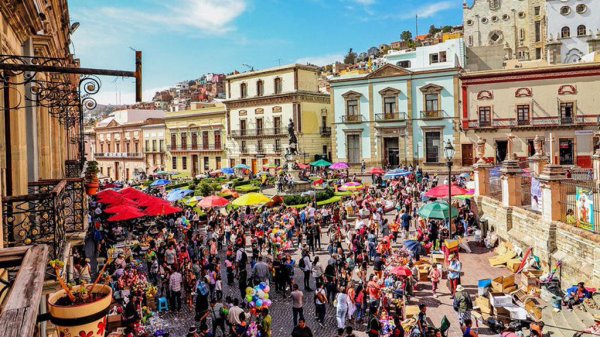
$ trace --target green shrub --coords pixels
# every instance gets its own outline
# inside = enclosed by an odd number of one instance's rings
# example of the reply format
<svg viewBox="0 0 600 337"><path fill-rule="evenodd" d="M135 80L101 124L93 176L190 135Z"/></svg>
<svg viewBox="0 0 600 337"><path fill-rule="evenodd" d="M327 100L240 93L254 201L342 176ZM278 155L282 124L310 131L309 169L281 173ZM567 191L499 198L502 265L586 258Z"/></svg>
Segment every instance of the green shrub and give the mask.
<svg viewBox="0 0 600 337"><path fill-rule="evenodd" d="M210 186L213 191L217 192L221 190L221 184L217 182L214 182L210 183Z"/></svg>
<svg viewBox="0 0 600 337"><path fill-rule="evenodd" d="M202 182L197 186L197 188L195 194L196 195L204 196L205 197L211 195L212 191L213 191L210 185L206 183Z"/></svg>
<svg viewBox="0 0 600 337"><path fill-rule="evenodd" d="M296 195L289 195L283 197L284 201L285 204L289 206L296 205L308 204L312 201L312 197L308 196Z"/></svg>
<svg viewBox="0 0 600 337"><path fill-rule="evenodd" d="M190 186L188 185L191 183L187 182L182 182L184 183L171 184L166 186L165 189L166 190L172 190L178 188Z"/></svg>
<svg viewBox="0 0 600 337"><path fill-rule="evenodd" d="M316 198L317 202L320 201L329 199L333 197L335 193L333 189L329 188L326 189L318 192L316 192Z"/></svg>
<svg viewBox="0 0 600 337"><path fill-rule="evenodd" d="M335 196L328 199L317 202L317 206L321 206L330 204L335 203L341 201L342 197L338 196Z"/></svg>
<svg viewBox="0 0 600 337"><path fill-rule="evenodd" d="M245 193L260 191L260 188L256 186L250 185L241 185L243 186L239 186L235 187L235 191Z"/></svg>

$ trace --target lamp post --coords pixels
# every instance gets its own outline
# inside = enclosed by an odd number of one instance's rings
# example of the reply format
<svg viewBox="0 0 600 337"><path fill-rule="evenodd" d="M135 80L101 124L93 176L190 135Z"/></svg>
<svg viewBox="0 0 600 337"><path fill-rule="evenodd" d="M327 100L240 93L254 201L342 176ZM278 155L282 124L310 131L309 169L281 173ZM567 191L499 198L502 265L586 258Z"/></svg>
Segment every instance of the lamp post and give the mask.
<svg viewBox="0 0 600 337"><path fill-rule="evenodd" d="M451 170L453 163L453 159L455 154L455 150L450 140L449 139L444 147L444 153L448 170L448 203L449 207L448 211L449 227L449 233L450 239L452 239L451 208L452 208L451 203Z"/></svg>

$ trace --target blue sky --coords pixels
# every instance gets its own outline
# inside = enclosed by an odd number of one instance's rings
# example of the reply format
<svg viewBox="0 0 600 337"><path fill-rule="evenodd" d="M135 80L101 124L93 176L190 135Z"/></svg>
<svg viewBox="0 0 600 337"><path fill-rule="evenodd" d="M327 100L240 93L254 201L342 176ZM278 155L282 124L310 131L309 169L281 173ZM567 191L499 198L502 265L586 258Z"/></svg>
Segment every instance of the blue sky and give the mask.
<svg viewBox="0 0 600 337"><path fill-rule="evenodd" d="M71 22L80 22L81 26L73 35L74 50L83 67L91 67L130 70L134 69L134 53L131 48L143 51L144 100L149 100L157 89L168 87L181 80L194 79L207 72L228 73L234 70L245 70L244 63L260 69L297 62L322 65L341 59L350 47L361 53L372 46L399 40L400 33L406 29L415 34L415 15L419 13L419 33L426 33L430 25L459 25L462 20L462 1L457 0L102 0L70 0ZM116 103L119 96L121 103L133 103L133 79L103 78L102 92L96 96L100 104Z"/></svg>

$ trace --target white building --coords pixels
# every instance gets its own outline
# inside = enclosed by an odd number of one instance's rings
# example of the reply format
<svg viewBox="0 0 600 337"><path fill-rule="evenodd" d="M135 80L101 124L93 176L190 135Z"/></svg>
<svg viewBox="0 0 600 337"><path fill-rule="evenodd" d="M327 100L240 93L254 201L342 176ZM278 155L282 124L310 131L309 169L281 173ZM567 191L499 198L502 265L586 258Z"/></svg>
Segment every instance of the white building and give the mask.
<svg viewBox="0 0 600 337"><path fill-rule="evenodd" d="M150 174L156 171L163 170L165 169L165 158L166 150L165 137L166 129L164 121L160 120L153 123L144 125L141 127L144 139L143 149L146 167L146 173Z"/></svg>
<svg viewBox="0 0 600 337"><path fill-rule="evenodd" d="M584 55L600 50L600 1L596 0L547 0L546 7L548 23L547 37L548 55L548 62L553 63L570 63L579 62Z"/></svg>
<svg viewBox="0 0 600 337"><path fill-rule="evenodd" d="M419 47L412 49L397 51L391 51L383 57L387 62L411 71L418 71L438 69L444 69L456 67L464 67L465 51L464 40L460 38L433 45Z"/></svg>

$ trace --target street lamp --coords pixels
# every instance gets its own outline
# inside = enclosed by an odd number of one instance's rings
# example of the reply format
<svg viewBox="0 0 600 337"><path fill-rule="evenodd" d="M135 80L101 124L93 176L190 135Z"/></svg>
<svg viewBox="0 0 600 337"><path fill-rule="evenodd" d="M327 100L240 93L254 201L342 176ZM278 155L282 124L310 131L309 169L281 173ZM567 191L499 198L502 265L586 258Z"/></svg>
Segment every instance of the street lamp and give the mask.
<svg viewBox="0 0 600 337"><path fill-rule="evenodd" d="M452 239L451 208L452 208L451 203L451 170L453 163L453 159L455 154L455 150L450 140L449 139L444 147L444 153L448 170L448 202L449 210L448 208L449 222L449 233L450 239Z"/></svg>

